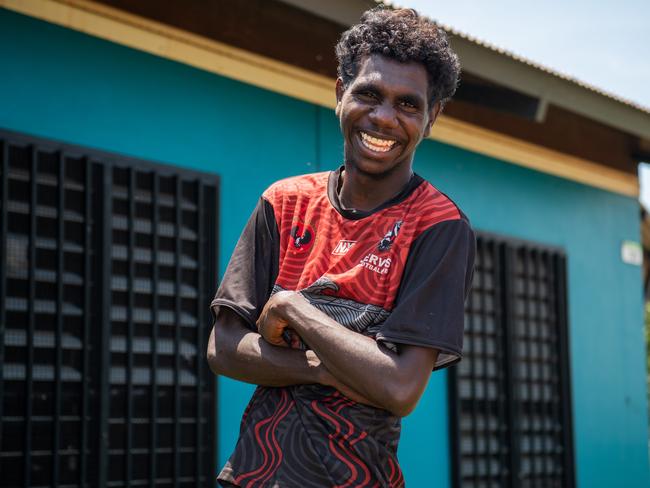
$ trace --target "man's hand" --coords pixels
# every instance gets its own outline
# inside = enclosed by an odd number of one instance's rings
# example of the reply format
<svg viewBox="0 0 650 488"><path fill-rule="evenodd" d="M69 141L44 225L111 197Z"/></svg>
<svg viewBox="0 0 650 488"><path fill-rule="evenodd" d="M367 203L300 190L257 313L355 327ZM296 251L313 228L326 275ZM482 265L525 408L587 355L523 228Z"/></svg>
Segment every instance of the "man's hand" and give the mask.
<svg viewBox="0 0 650 488"><path fill-rule="evenodd" d="M258 331L263 338L272 345L295 348L302 341L296 331L289 327L289 322L286 317L291 308L299 304L299 302L308 303L300 293L288 291L283 291L275 294L270 298L261 313L257 322ZM383 407L365 397L337 378L323 366L320 366L318 376L318 383L336 388L341 393L353 401L379 408ZM314 361L320 362L314 351L307 351Z"/></svg>
<svg viewBox="0 0 650 488"><path fill-rule="evenodd" d="M301 384L313 384L328 381L331 375L313 351L294 350L286 348L281 349L273 346L266 341L257 332L252 332L242 318L229 307L218 307L216 311L216 321L208 341L207 354L208 363L214 373L250 383L267 386L278 387Z"/></svg>
<svg viewBox="0 0 650 488"><path fill-rule="evenodd" d="M399 354L393 352L378 343L372 338L346 328L313 306L300 293L284 291L274 295L266 305L257 323L260 333L270 344L287 345L283 338L283 332L293 330L308 343L334 380L329 384L348 396L360 395L360 402L380 406L398 416L406 416L413 410L425 388L438 353L437 349L420 346L403 345Z"/></svg>
<svg viewBox="0 0 650 488"><path fill-rule="evenodd" d="M288 291L281 291L273 295L266 303L256 323L258 331L263 338L272 345L286 347L296 347L300 340L294 330L288 328L289 323L285 316L285 312L287 305L287 301L296 293Z"/></svg>
<svg viewBox="0 0 650 488"><path fill-rule="evenodd" d="M271 346L256 333L250 331L241 318L229 308L220 307L217 312L217 320L208 341L207 358L210 366L214 373L224 375L238 380L261 385L277 387L301 384L320 384L333 387L355 402L378 406L334 377L324 366L313 350L304 351L281 349ZM298 335L294 333L294 337L299 341Z"/></svg>

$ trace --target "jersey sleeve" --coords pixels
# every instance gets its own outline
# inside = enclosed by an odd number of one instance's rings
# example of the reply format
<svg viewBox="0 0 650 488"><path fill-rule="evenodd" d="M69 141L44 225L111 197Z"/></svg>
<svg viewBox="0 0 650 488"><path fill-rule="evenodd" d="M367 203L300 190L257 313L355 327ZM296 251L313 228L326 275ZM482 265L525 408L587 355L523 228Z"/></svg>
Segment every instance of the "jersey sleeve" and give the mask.
<svg viewBox="0 0 650 488"><path fill-rule="evenodd" d="M242 317L253 331L257 331L255 323L264 305L270 297L278 272L279 241L277 226L272 205L262 196L245 227L233 252L225 273L211 305L213 313L218 306L228 307Z"/></svg>
<svg viewBox="0 0 650 488"><path fill-rule="evenodd" d="M382 325L376 337L378 341L393 345L407 344L434 348L439 350L438 358L433 369L441 369L461 359L464 323L464 302L470 290L473 271L476 243L474 234L468 222L463 219L440 222L426 230L414 242L407 260L394 307L389 317Z"/></svg>

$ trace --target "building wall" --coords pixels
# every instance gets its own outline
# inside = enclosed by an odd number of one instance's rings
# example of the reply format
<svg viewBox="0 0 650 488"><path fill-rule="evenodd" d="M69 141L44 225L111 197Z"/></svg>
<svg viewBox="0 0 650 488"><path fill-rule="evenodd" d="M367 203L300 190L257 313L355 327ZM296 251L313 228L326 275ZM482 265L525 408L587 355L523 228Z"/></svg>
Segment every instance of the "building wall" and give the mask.
<svg viewBox="0 0 650 488"><path fill-rule="evenodd" d="M259 194L270 182L288 175L333 168L341 159L341 145L336 119L331 111L38 21L0 9L0 128L21 132L180 166L218 173L221 177L221 271ZM475 228L564 247L568 257L571 356L577 483L582 488L619 486L650 487L640 268L621 263L619 246L624 239L639 240L638 203L633 199L557 178L431 141L425 141L417 154L416 170L457 201L470 217ZM435 373L415 413L405 420L400 456L409 486L449 485L445 373ZM225 461L236 439L240 417L252 387L220 377L219 384L219 463Z"/></svg>

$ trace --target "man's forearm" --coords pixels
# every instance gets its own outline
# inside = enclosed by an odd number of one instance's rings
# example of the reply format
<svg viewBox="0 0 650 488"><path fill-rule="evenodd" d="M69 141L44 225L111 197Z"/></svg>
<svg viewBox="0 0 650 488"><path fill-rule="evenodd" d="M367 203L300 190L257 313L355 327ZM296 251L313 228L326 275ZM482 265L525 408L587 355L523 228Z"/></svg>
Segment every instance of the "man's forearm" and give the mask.
<svg viewBox="0 0 650 488"><path fill-rule="evenodd" d="M336 378L322 363L313 350L305 351L274 346L263 339L260 334L252 332L243 324L241 318L229 309L218 310L217 320L209 338L207 354L210 367L214 373L249 383L266 386L279 387L302 384L320 384L333 387L354 401L381 408L382 406L370 400Z"/></svg>
<svg viewBox="0 0 650 488"><path fill-rule="evenodd" d="M316 309L301 297L294 296L286 308L286 317L294 328L316 353L327 369L338 379L371 401L399 415L406 415L413 409L426 385L437 352L430 350L421 350L409 355L398 355L379 345L374 339L367 337L343 327L327 315Z"/></svg>
<svg viewBox="0 0 650 488"><path fill-rule="evenodd" d="M316 353L325 366L336 378L384 408L390 410L394 410L391 404L391 388L389 379L396 366L393 359L371 338L359 334L343 327L325 314L321 317L314 314L300 314L296 314L296 323L302 323L297 328L301 336Z"/></svg>
<svg viewBox="0 0 650 488"><path fill-rule="evenodd" d="M282 348L270 345L257 333L248 330L234 312L221 310L218 315L216 323L209 338L207 355L210 367L215 373L245 382L267 386L286 386L300 384L320 383L325 375L323 366L314 352Z"/></svg>

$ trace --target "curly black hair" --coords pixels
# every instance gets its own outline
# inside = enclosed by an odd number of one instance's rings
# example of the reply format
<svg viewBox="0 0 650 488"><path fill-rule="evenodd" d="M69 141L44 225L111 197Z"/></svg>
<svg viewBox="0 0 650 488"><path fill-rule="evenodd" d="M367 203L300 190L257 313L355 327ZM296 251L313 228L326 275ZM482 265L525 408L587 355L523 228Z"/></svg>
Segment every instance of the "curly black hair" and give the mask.
<svg viewBox="0 0 650 488"><path fill-rule="evenodd" d="M429 82L429 104L439 101L443 105L452 97L456 90L460 72L460 66L457 55L450 47L446 33L433 22L421 16L413 9L391 9L380 6L364 12L359 23L343 33L336 47L336 54L338 62L338 74L346 88L357 75L360 61L365 55L380 54L402 62L414 61L423 63L427 71Z"/></svg>

